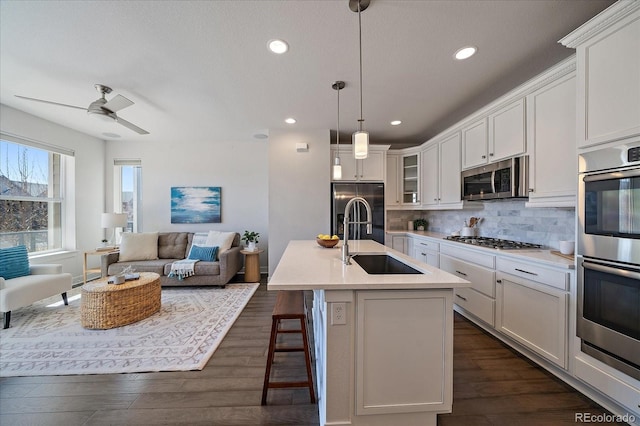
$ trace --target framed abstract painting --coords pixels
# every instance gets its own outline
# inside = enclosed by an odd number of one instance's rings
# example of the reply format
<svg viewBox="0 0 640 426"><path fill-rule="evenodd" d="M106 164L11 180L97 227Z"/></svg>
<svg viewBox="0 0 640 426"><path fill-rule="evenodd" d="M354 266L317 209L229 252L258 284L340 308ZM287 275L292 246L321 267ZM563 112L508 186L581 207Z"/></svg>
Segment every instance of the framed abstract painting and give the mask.
<svg viewBox="0 0 640 426"><path fill-rule="evenodd" d="M221 187L171 187L171 223L183 224L204 223L221 223Z"/></svg>

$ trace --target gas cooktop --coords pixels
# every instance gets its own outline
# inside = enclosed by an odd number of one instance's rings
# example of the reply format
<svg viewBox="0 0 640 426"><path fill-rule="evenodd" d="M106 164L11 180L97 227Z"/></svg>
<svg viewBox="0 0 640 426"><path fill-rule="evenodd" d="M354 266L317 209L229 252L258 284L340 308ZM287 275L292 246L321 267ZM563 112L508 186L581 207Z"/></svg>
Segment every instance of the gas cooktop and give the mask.
<svg viewBox="0 0 640 426"><path fill-rule="evenodd" d="M540 244L535 244L495 238L483 237L473 237L451 236L446 236L446 240L452 241L488 248L492 248L500 250L538 249L542 247Z"/></svg>

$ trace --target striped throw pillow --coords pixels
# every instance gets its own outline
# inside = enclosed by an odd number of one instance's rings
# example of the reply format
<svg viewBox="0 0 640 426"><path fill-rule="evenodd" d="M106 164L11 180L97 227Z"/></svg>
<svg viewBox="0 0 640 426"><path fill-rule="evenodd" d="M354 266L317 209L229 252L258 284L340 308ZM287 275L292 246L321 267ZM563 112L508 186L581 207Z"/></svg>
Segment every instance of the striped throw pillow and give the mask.
<svg viewBox="0 0 640 426"><path fill-rule="evenodd" d="M3 249L0 249L0 276L7 280L18 277L30 275L28 254L27 251L26 246L22 245Z"/></svg>

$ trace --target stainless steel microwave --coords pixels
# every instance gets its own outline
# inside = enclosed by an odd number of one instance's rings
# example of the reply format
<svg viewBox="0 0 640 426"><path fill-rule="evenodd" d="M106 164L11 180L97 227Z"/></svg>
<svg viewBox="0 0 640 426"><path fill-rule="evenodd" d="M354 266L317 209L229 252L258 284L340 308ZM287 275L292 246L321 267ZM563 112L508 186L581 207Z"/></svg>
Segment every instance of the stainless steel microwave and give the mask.
<svg viewBox="0 0 640 426"><path fill-rule="evenodd" d="M529 174L528 167L529 165L528 156L522 156L486 165L463 171L461 175L462 194L463 200L476 201L488 200L506 198L528 198L529 189L528 184Z"/></svg>

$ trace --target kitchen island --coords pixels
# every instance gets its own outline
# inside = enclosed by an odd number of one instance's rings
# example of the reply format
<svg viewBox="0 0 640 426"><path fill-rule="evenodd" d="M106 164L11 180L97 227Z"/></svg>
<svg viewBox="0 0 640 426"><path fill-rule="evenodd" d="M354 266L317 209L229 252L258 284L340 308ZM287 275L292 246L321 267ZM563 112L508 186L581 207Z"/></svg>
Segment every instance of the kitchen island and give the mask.
<svg viewBox="0 0 640 426"><path fill-rule="evenodd" d="M339 245L331 249L322 248L313 241L290 241L268 284L268 290L312 290L314 294L312 309L320 425L437 425L437 414L451 412L452 402L453 342L453 288L470 286L469 282L425 264L371 240L349 241L351 254L386 254L422 273L415 274L369 274L353 259L350 266L342 263Z"/></svg>

